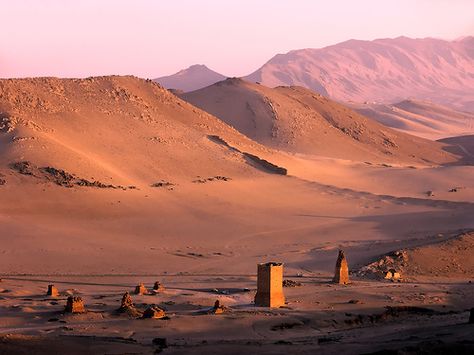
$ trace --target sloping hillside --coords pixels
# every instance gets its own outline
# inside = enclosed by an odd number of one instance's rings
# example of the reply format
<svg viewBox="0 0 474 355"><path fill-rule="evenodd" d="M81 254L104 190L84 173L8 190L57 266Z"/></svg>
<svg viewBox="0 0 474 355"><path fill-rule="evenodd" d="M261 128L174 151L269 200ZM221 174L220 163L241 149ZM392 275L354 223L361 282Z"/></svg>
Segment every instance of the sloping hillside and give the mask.
<svg viewBox="0 0 474 355"><path fill-rule="evenodd" d="M258 155L269 151L256 144L215 118L181 100L155 83L131 77L99 77L86 79L59 79L49 78L0 80L0 151L0 169L5 174L26 178L34 176L40 179L64 179L77 183L83 180L109 185L124 186L148 186L156 181L181 178L191 180L197 176L244 175L258 174L263 170L242 153ZM218 137L235 149L215 142L212 137ZM64 176L65 172L74 176Z"/></svg>
<svg viewBox="0 0 474 355"><path fill-rule="evenodd" d="M216 116L254 140L271 147L292 152L312 154L355 160L397 161L436 164L448 163L456 161L456 157L444 151L444 145L401 133L378 123L342 105L301 87L278 87L273 89L239 79L229 79L206 88L181 95L184 99Z"/></svg>

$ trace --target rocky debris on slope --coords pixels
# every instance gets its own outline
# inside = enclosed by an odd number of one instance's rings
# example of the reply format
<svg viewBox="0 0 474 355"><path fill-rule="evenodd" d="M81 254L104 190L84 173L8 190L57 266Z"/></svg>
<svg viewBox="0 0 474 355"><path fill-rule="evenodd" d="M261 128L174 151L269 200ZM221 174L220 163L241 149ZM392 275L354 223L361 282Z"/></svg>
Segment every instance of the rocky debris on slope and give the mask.
<svg viewBox="0 0 474 355"><path fill-rule="evenodd" d="M6 180L4 179L0 176L0 186L2 186L6 184Z"/></svg>
<svg viewBox="0 0 474 355"><path fill-rule="evenodd" d="M144 312L142 318L161 319L166 317L165 311L159 307L155 305L150 305Z"/></svg>
<svg viewBox="0 0 474 355"><path fill-rule="evenodd" d="M283 287L290 287L288 288L298 287L302 286L302 283L292 280L286 279L284 280L283 281Z"/></svg>
<svg viewBox="0 0 474 355"><path fill-rule="evenodd" d="M0 119L0 132L7 134L15 131L18 126L23 126L37 132L51 132L51 130L43 127L31 120L22 119L22 118L14 116L7 116ZM14 143L18 137L13 137ZM31 139L36 139L35 137L31 137ZM2 114L0 112L0 117Z"/></svg>
<svg viewBox="0 0 474 355"><path fill-rule="evenodd" d="M50 182L51 182L59 186L70 188L75 186L86 187L92 187L106 189L120 189L124 190L129 189L135 189L135 186L130 186L126 187L119 185L105 184L98 181L90 181L86 179L80 178L63 170L48 166L46 167L38 167L27 160L10 164L10 168L22 175L30 176Z"/></svg>
<svg viewBox="0 0 474 355"><path fill-rule="evenodd" d="M86 312L85 308L84 303L81 297L75 296L69 296L67 300L67 303L65 308L65 312L68 313L73 313L77 314L80 313L84 313Z"/></svg>
<svg viewBox="0 0 474 355"><path fill-rule="evenodd" d="M244 152L243 155L250 161L254 164L268 172L281 175L287 175L287 169L274 164L264 159L262 159L257 156Z"/></svg>
<svg viewBox="0 0 474 355"><path fill-rule="evenodd" d="M358 276L374 278L381 279L395 279L395 274L398 274L396 279L399 279L401 274L405 267L408 263L408 252L405 250L400 250L388 254L384 256L380 259L372 263L361 268L357 272Z"/></svg>
<svg viewBox="0 0 474 355"><path fill-rule="evenodd" d="M175 185L173 183L166 181L162 180L160 181L152 184L149 186L156 188L165 188L169 190L173 190Z"/></svg>
<svg viewBox="0 0 474 355"><path fill-rule="evenodd" d="M50 296L55 297L59 296L59 292L57 288L52 284L50 284L49 286L48 284L47 295Z"/></svg>
<svg viewBox="0 0 474 355"><path fill-rule="evenodd" d="M38 138L33 136L23 137L18 136L14 136L12 139L12 142L18 143L19 142L23 142L33 140L37 140Z"/></svg>
<svg viewBox="0 0 474 355"><path fill-rule="evenodd" d="M21 162L17 162L13 163L10 165L11 169L12 169L23 175L34 175L33 172L34 169L31 167L31 163L27 161L23 161Z"/></svg>
<svg viewBox="0 0 474 355"><path fill-rule="evenodd" d="M203 183L215 181L230 181L231 179L231 178L223 176L217 176L205 178L200 178L202 177L198 176L197 175L198 179L191 181L194 183Z"/></svg>
<svg viewBox="0 0 474 355"><path fill-rule="evenodd" d="M437 276L470 278L474 272L474 259L471 257L474 252L474 232L468 232L456 235L447 240L432 242L434 243L412 248L395 251L383 256L378 260L360 268L356 274L360 276L382 279L386 278L395 281L412 277L422 276L439 277Z"/></svg>

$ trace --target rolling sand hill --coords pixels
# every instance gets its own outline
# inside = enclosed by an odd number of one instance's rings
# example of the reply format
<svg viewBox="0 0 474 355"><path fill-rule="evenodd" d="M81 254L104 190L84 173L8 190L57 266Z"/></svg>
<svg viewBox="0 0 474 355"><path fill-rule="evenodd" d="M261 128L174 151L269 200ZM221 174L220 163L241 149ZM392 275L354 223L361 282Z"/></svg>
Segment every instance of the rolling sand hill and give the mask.
<svg viewBox="0 0 474 355"><path fill-rule="evenodd" d="M374 159L376 161L420 162L436 164L453 162L457 159L444 150L445 146L396 131L372 120L344 106L306 89L299 87L278 87L273 89L239 79L228 79L206 88L183 94L182 98L189 102L218 117L252 139L271 147L288 151L354 160Z"/></svg>
<svg viewBox="0 0 474 355"><path fill-rule="evenodd" d="M331 284L338 248L344 248L351 270L393 250L423 246L448 240L462 230L474 229L474 166L405 165L406 147L413 147L416 162L424 157L446 163L455 156L439 154L438 144L415 139L406 143L404 134L393 132L402 152L387 156L393 163L382 163L379 145L365 146L366 132L373 132L376 140L382 139L378 124L364 118L359 142L353 129L344 134L334 125L347 124L344 114L351 111L299 88L261 89L273 104L261 103L261 91L253 92L245 84L237 83L244 96L255 100L263 111L273 106L277 113L296 111L296 116L310 114L311 107L319 108L317 119L324 113L335 122L322 125L339 144L330 146L347 154L349 145L363 162L300 154L290 154L260 145L209 114L176 97L154 82L128 77L103 77L84 79L57 79L51 78L0 80L0 353L51 354L156 353L164 349L169 353L313 353L340 354L348 350L359 353L423 346L432 352L450 344L472 350L472 326L466 323L474 294L469 275L461 275L439 282L421 278L419 283L394 283L353 276L351 285ZM284 277L301 282L301 286L285 289L287 304L281 309L256 308L252 302L256 291L256 263L269 261L284 261ZM140 312L153 303L164 309L169 319L142 319L117 312L122 295L142 281L149 290L158 279L165 289L131 297ZM82 314L63 314L67 296L81 296L89 312ZM227 307L221 316L209 312L216 298ZM59 296L45 296L48 283L58 286ZM264 125L258 132L264 136L269 129ZM236 85L231 81L219 85Z"/></svg>
<svg viewBox="0 0 474 355"><path fill-rule="evenodd" d="M424 101L406 100L393 105L375 104L366 104L354 105L354 109L362 114L375 120L385 125L403 132L429 139L436 140L443 138L461 135L465 135L474 132L474 113L457 111L447 107Z"/></svg>
<svg viewBox="0 0 474 355"><path fill-rule="evenodd" d="M81 80L38 79L4 80L0 83L1 97L0 102L2 126L1 144L3 153L0 159L4 170L16 163L26 161L38 167L49 167L61 169L83 178L121 185L151 185L156 179L179 178L191 178L205 173L255 174L259 171L247 163L243 155L216 142L213 136L220 137L236 147L251 151L267 151L262 147L257 145L215 118L182 101L159 86L151 82L130 77L101 77Z"/></svg>
<svg viewBox="0 0 474 355"><path fill-rule="evenodd" d="M193 65L188 68L180 71L172 75L153 79L166 88L185 91L185 92L194 90L211 85L226 78L226 77L208 68L204 65Z"/></svg>
<svg viewBox="0 0 474 355"><path fill-rule="evenodd" d="M306 87L337 100L358 102L373 101L385 103L391 103L404 100L408 98L427 100L467 111L474 111L474 37L466 37L461 40L450 42L431 38L419 39L411 39L404 36L393 39L379 39L372 41L351 40L319 49L304 49L291 51L285 54L278 54L256 71L245 78L250 81L259 82L270 87L296 85Z"/></svg>

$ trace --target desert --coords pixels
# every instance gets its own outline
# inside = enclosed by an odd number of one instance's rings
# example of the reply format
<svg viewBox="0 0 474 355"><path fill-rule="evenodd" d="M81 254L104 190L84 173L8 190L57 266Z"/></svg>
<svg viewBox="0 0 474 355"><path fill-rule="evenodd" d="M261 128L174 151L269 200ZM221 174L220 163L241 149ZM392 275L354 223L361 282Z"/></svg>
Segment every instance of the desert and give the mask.
<svg viewBox="0 0 474 355"><path fill-rule="evenodd" d="M82 76L46 75L0 76L0 354L409 354L471 354L474 350L474 120L472 94L474 86L473 36L451 40L400 37L369 40L351 40L319 48L297 49L278 55L244 75L227 77L203 65L192 64L172 75L153 76L116 74ZM169 28L170 38L179 38L180 28ZM170 55L173 62L181 55Z"/></svg>

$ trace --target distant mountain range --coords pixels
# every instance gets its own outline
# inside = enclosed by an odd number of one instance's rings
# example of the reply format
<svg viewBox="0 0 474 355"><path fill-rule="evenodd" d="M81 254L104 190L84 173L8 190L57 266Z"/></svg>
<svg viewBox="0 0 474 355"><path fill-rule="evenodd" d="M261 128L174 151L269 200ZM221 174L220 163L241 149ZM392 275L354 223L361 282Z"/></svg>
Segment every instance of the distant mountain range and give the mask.
<svg viewBox="0 0 474 355"><path fill-rule="evenodd" d="M372 41L351 40L320 49L307 49L297 50L275 56L255 72L244 78L272 87L283 85L297 85L306 87L337 100L358 102L371 101L390 103L401 101L408 98L424 99L466 110L474 110L474 37L466 37L461 40L451 42L432 38L412 39L405 37L400 37L393 39L380 39Z"/></svg>
<svg viewBox="0 0 474 355"><path fill-rule="evenodd" d="M210 69L204 65L193 65L188 68L180 71L175 74L158 78L154 80L159 83L164 87L168 89L180 90L186 92L196 90L213 84L226 78L226 77Z"/></svg>
<svg viewBox="0 0 474 355"><path fill-rule="evenodd" d="M446 105L461 110L474 111L474 37L470 36L454 41L446 41L432 38L414 39L403 37L392 39L380 39L372 41L351 40L319 49L304 49L291 51L285 54L278 54L253 73L243 78L249 81L258 82L268 87L285 86L303 86L333 99L347 102L351 101L361 103L368 101L382 103L394 103L409 99L427 100ZM193 66L172 76L155 79L165 87L191 91L210 85L223 79L223 75L214 72L204 66Z"/></svg>

